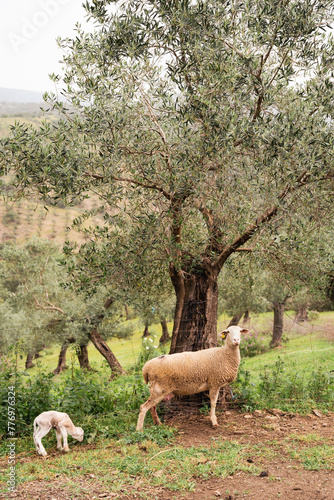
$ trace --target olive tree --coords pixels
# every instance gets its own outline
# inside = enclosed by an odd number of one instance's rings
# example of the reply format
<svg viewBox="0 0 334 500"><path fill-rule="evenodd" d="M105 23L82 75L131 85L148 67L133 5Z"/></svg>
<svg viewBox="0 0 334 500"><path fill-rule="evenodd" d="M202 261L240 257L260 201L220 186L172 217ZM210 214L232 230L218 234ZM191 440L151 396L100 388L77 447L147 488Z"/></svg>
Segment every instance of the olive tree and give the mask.
<svg viewBox="0 0 334 500"><path fill-rule="evenodd" d="M58 41L64 52L64 77L52 76L60 88L61 98L46 96L52 107L64 115L55 127L45 123L37 132L21 124L13 129L12 137L3 143L5 168L14 171L16 185L26 194L37 191L41 197L68 200L93 193L101 199L106 225L91 230L91 240L97 242L84 250L83 264L92 271L81 278L87 287L101 280L111 283L125 264L114 258L114 248L131 269L140 264L142 254L151 255L152 271L168 273L176 294L176 302L171 352L207 348L217 343L218 277L230 257L251 245L253 251L263 247L272 239L278 220L293 220L297 227L299 218L327 213L333 185L333 37L328 28L333 24L334 6L331 0L256 0L252 2L229 1L151 0L137 1L91 0L84 6L95 27L86 32L78 25L75 38ZM137 250L130 253L122 236L130 225ZM99 262L95 252L99 244Z"/></svg>
<svg viewBox="0 0 334 500"><path fill-rule="evenodd" d="M55 342L62 344L58 366L55 371L56 374L64 368L66 349L69 344L76 343L79 362L82 368L91 369L88 358L87 344L91 340L95 346L106 359L112 371L125 373L103 338L118 337L128 337L131 331L123 326L118 304L108 296L110 292L101 286L93 297L87 297L65 286L68 278L66 269L61 263L59 248L47 240L34 238L20 246L7 244L0 249L0 278L1 282L0 297L2 301L0 308L2 320L0 327L0 354L5 353L10 346L19 343L26 354L35 353L45 345L49 345Z"/></svg>

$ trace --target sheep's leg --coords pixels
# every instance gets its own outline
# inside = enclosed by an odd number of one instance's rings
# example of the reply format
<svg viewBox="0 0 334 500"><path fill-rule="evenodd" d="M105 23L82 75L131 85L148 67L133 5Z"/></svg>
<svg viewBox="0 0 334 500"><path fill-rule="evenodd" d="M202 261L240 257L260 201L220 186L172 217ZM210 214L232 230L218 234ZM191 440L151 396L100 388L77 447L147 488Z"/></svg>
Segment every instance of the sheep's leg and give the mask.
<svg viewBox="0 0 334 500"><path fill-rule="evenodd" d="M156 410L156 406L152 406L154 407L150 408L150 411L155 425L161 425L161 422L157 414Z"/></svg>
<svg viewBox="0 0 334 500"><path fill-rule="evenodd" d="M212 424L213 427L215 427L219 425L217 421L216 415L215 412L216 405L218 398L219 393L219 389L213 388L209 391L210 400L211 404L210 417Z"/></svg>
<svg viewBox="0 0 334 500"><path fill-rule="evenodd" d="M56 429L57 446L57 450L58 448L61 452L63 450L62 441L62 435L59 429L57 427Z"/></svg>
<svg viewBox="0 0 334 500"><path fill-rule="evenodd" d="M69 450L67 438L67 432L64 426L60 423L58 426L62 437L63 439L63 450L66 452L70 451Z"/></svg>
<svg viewBox="0 0 334 500"><path fill-rule="evenodd" d="M148 410L152 409L151 411L154 422L154 423L159 425L157 421L155 419L155 414L157 419L160 423L161 423L156 413L156 412L155 408L158 403L163 400L167 393L163 393L158 396L154 395L156 396L151 395L146 402L142 405L141 404L136 430L138 431L142 431L145 417Z"/></svg>
<svg viewBox="0 0 334 500"><path fill-rule="evenodd" d="M51 425L47 427L42 427L44 428L39 427L39 429L34 436L34 440L36 447L37 452L42 456L46 456L48 454L43 446L41 439L46 436L51 429Z"/></svg>

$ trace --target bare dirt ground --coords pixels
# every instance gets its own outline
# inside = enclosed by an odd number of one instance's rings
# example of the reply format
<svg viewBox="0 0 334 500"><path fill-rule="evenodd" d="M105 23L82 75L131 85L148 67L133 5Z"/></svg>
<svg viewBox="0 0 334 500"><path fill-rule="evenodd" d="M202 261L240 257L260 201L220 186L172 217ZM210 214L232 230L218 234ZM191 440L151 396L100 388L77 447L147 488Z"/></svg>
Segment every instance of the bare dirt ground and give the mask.
<svg viewBox="0 0 334 500"><path fill-rule="evenodd" d="M265 460L261 458L258 462L262 470L259 476L254 476L241 472L222 480L214 479L203 482L197 482L197 490L184 496L183 498L198 500L221 498L227 500L248 499L265 500L281 498L285 500L334 500L334 470L308 471L287 456L276 460ZM264 440L275 439L278 445L288 436L294 433L299 436L305 436L311 434L325 437L328 444L334 446L334 415L320 418L312 415L301 417L290 415L276 415L268 412L261 415L248 415L232 412L226 418L224 424L217 429L208 428L208 420L191 417L185 422L172 422L180 431L179 443L185 446L202 445L209 445L210 437L221 435L223 430L224 439L234 440L244 444L259 444ZM157 497L165 500L173 498L169 493ZM246 459L256 464L258 458L251 456Z"/></svg>
<svg viewBox="0 0 334 500"><path fill-rule="evenodd" d="M166 488L145 488L146 498L154 500L172 500L176 499L195 500L219 499L230 500L244 499L251 500L269 500L273 499L296 500L334 500L334 469L306 470L301 460L291 458L286 449L287 438L295 436L307 446L308 441L306 437L312 435L324 440L317 443L325 443L329 446L334 446L334 414L326 415L311 415L302 417L273 411L271 412L255 413L248 415L236 412L229 412L224 416L220 416L220 426L215 429L211 428L207 416L195 415L174 417L167 422L179 430L176 446L190 447L195 446L210 446L213 438L223 437L223 439L249 445L249 450L262 443L275 440L275 452L271 458L266 458L266 454L252 454L245 456L245 460L258 466L261 473L255 475L239 472L226 478L212 478L205 480L194 478L196 485L195 491L191 492L170 491ZM131 494L109 492L95 480L83 477L80 481L80 485L86 492L79 496L67 488L68 477L60 477L51 482L39 481L27 482L19 486L15 495L0 496L0 498L16 498L20 500L62 500L79 499L90 500L102 498L132 500L141 498L140 481ZM35 461L37 457L31 457L31 462Z"/></svg>

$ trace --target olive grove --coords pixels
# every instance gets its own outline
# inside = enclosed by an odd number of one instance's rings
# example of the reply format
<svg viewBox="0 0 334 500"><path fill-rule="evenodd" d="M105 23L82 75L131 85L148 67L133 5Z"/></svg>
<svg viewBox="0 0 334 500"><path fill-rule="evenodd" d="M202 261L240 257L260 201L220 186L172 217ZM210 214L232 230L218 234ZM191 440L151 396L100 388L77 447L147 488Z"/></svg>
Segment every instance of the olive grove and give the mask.
<svg viewBox="0 0 334 500"><path fill-rule="evenodd" d="M79 250L76 266L71 269L74 282L81 288L90 291L99 284L128 283L134 290L150 285L166 287L169 279L175 291L176 301L171 352L207 348L217 343L218 278L227 260L239 252L257 252L267 265L270 254L266 252L283 226L296 245L307 244L302 238L305 221L314 231L331 220L333 201L333 129L334 95L333 87L334 41L329 27L333 24L334 6L332 1L305 0L205 1L175 0L129 1L93 0L84 4L95 28L85 33L78 25L76 37L58 41L65 54L63 82L57 74L52 77L60 89L61 98L46 96L51 109L57 109L62 116L56 126L46 123L36 131L22 124L14 127L11 137L2 143L2 165L5 172L11 171L18 195L38 195L44 199L65 200L93 195L100 198L105 224L87 231L91 242ZM73 250L69 243L67 253Z"/></svg>

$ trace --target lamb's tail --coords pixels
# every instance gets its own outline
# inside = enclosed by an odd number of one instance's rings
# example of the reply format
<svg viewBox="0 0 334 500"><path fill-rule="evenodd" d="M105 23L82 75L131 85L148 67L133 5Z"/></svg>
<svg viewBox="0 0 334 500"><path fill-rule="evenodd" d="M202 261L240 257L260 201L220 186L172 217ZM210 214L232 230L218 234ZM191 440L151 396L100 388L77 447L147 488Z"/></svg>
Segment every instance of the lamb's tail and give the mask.
<svg viewBox="0 0 334 500"><path fill-rule="evenodd" d="M34 431L34 436L36 435L38 427L37 418L38 417L36 417L33 423Z"/></svg>

